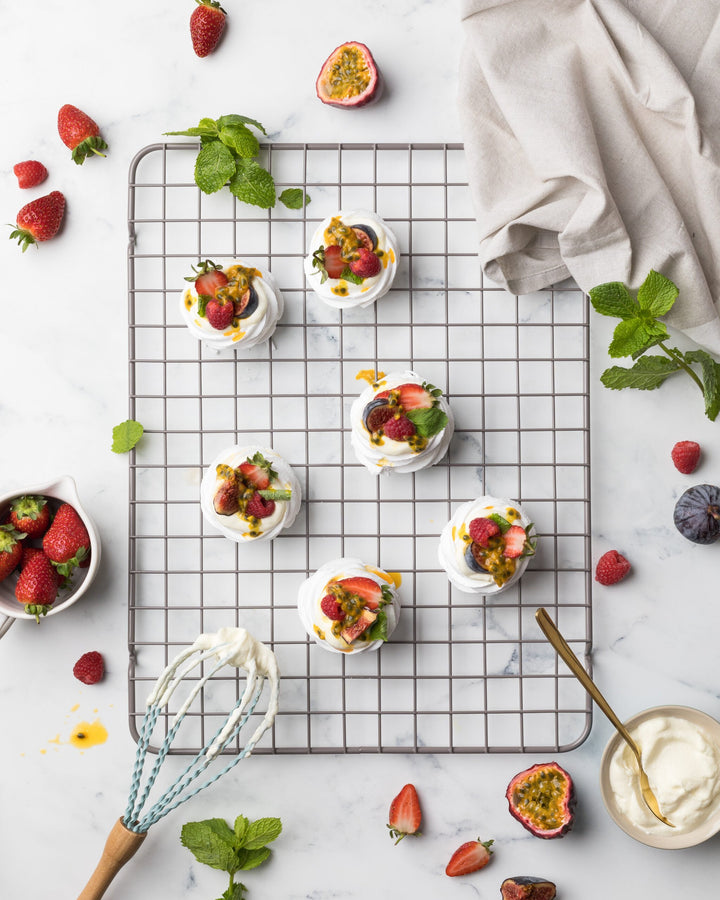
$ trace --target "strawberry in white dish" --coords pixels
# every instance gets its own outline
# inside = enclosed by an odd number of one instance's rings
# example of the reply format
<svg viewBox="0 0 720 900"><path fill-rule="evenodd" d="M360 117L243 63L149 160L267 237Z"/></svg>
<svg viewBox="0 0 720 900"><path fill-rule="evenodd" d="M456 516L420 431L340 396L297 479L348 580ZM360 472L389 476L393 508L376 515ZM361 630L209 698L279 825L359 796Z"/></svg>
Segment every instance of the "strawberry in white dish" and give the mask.
<svg viewBox="0 0 720 900"><path fill-rule="evenodd" d="M351 442L358 460L373 474L384 472L412 472L431 466L440 460L446 453L454 430L454 420L450 408L439 389L425 381L416 373L409 371L377 376L353 403L351 409Z"/></svg>
<svg viewBox="0 0 720 900"><path fill-rule="evenodd" d="M298 598L299 615L306 632L318 644L329 651L349 654L378 649L391 635L397 626L400 610L397 588L399 576L365 564L357 558L341 558L327 563L320 568L301 585Z"/></svg>
<svg viewBox="0 0 720 900"><path fill-rule="evenodd" d="M460 505L442 531L439 548L439 560L452 584L467 593L494 594L506 589L518 581L527 567L530 557L534 554L537 541L533 524L517 503L488 496L484 496Z"/></svg>
<svg viewBox="0 0 720 900"><path fill-rule="evenodd" d="M330 306L341 309L369 306L389 291L398 268L399 254L397 238L384 221L374 213L366 210L343 211L322 221L312 236L304 267L308 284L321 299Z"/></svg>
<svg viewBox="0 0 720 900"><path fill-rule="evenodd" d="M233 446L220 453L207 469L201 484L201 508L205 519L227 537L237 542L270 540L294 522L301 505L301 489L297 478L288 463L271 449L252 446Z"/></svg>
<svg viewBox="0 0 720 900"><path fill-rule="evenodd" d="M186 324L193 335L214 349L248 349L270 338L284 309L283 297L270 273L235 260L225 267L211 260L203 260L186 279L193 287L186 287L181 294L181 313Z"/></svg>

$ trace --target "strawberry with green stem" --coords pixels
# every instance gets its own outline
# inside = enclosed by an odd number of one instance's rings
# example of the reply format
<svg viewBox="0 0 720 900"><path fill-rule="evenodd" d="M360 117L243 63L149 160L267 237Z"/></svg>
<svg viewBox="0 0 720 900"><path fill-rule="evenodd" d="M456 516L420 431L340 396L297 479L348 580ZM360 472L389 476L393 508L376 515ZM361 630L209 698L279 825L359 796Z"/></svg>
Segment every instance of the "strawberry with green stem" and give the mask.
<svg viewBox="0 0 720 900"><path fill-rule="evenodd" d="M19 576L15 591L16 599L24 605L26 613L35 617L38 624L41 616L45 616L55 601L62 578L45 553L39 552L31 557L24 566Z"/></svg>
<svg viewBox="0 0 720 900"><path fill-rule="evenodd" d="M28 495L19 497L11 502L10 520L17 530L32 538L39 538L46 532L50 524L50 508L45 498L41 496Z"/></svg>
<svg viewBox="0 0 720 900"><path fill-rule="evenodd" d="M89 563L90 545L90 538L86 527L77 512L70 504L64 503L58 509L50 529L46 533L43 539L43 550L54 565L61 576L69 576L77 565L83 567Z"/></svg>
<svg viewBox="0 0 720 900"><path fill-rule="evenodd" d="M396 845L407 835L419 836L422 814L418 794L413 784L406 784L392 801L390 808L388 825L389 833Z"/></svg>
<svg viewBox="0 0 720 900"><path fill-rule="evenodd" d="M33 200L21 208L16 217L16 227L10 234L10 239L17 239L24 253L28 246L49 240L55 236L59 230L63 219L65 208L65 197L60 191L54 191L48 194Z"/></svg>
<svg viewBox="0 0 720 900"><path fill-rule="evenodd" d="M8 577L17 567L22 559L23 549L22 541L25 535L16 530L11 523L0 525L0 582Z"/></svg>
<svg viewBox="0 0 720 900"><path fill-rule="evenodd" d="M105 156L101 151L107 149L108 145L100 134L99 126L90 116L71 104L65 104L58 112L57 126L59 135L64 144L72 151L72 160L80 166L90 154Z"/></svg>
<svg viewBox="0 0 720 900"><path fill-rule="evenodd" d="M197 267L192 266L193 275L184 277L186 281L193 283L198 297L198 307L197 312L200 317L205 317L208 303L215 298L217 291L228 284L228 279L222 270L222 266L209 259L200 262Z"/></svg>

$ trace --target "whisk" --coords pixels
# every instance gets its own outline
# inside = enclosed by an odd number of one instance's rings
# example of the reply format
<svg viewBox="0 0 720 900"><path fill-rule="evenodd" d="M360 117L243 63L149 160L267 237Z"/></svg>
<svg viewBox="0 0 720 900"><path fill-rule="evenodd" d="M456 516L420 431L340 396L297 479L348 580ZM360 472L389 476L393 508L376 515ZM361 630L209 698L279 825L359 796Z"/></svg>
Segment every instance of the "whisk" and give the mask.
<svg viewBox="0 0 720 900"><path fill-rule="evenodd" d="M160 819L218 779L251 753L257 742L274 721L278 706L279 675L276 657L268 647L253 638L245 629L228 627L211 634L201 634L193 644L182 651L162 672L147 700L147 707L140 731L127 808L111 830L98 865L77 900L100 900L117 873L131 859L145 839L148 829ZM245 689L223 724L204 747L195 755L178 778L147 811L143 809L173 740L192 702L210 678L226 664L247 670ZM198 680L176 714L159 750L144 787L140 785L149 743L159 714L184 678L204 661L214 661L207 674ZM262 694L266 678L269 682L270 694L265 715L243 748L222 768L200 784L190 787L238 734L253 714Z"/></svg>

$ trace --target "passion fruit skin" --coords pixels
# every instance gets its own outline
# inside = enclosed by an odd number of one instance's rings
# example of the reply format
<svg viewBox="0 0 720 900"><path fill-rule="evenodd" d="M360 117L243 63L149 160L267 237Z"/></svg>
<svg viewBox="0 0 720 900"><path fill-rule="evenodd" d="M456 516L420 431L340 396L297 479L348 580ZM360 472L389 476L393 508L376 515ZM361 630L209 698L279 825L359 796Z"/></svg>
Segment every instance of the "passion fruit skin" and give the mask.
<svg viewBox="0 0 720 900"><path fill-rule="evenodd" d="M324 104L345 109L362 107L377 101L381 96L383 88L383 80L371 52L366 45L359 42L350 41L340 45L334 49L323 65L316 81L316 95ZM341 60L345 51L356 55L363 61L369 72L369 79L367 85L357 94L346 97L335 97L330 92L330 80L333 67Z"/></svg>
<svg viewBox="0 0 720 900"><path fill-rule="evenodd" d="M556 896L556 885L550 881L532 876L515 876L504 880L500 887L503 900L553 900Z"/></svg>
<svg viewBox="0 0 720 900"><path fill-rule="evenodd" d="M692 487L685 491L677 501L674 511L674 523L676 527L685 538L695 543L702 544L713 544L720 536L720 487L709 484L700 484Z"/></svg>
<svg viewBox="0 0 720 900"><path fill-rule="evenodd" d="M517 774L509 783L506 793L510 813L529 831L535 836L544 839L551 839L563 837L570 831L574 823L575 792L572 777L556 762L535 765Z"/></svg>

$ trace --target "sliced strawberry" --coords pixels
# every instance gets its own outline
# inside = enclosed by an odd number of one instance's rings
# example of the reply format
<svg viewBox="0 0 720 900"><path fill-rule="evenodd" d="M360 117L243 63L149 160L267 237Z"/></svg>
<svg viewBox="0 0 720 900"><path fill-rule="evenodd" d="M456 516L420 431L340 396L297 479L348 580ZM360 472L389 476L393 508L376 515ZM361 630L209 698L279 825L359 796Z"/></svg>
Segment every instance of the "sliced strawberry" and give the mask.
<svg viewBox="0 0 720 900"><path fill-rule="evenodd" d="M436 405L436 401L432 394L420 384L414 383L406 383L386 391L380 392L375 395L375 399L381 399L390 397L391 391L398 395L398 404L406 411L419 408L430 408Z"/></svg>
<svg viewBox="0 0 720 900"><path fill-rule="evenodd" d="M275 510L275 500L265 500L256 490L251 496L246 505L245 514L248 517L253 517L257 519L262 519L271 516Z"/></svg>
<svg viewBox="0 0 720 900"><path fill-rule="evenodd" d="M391 440L400 442L408 440L416 434L416 428L412 421L403 415L394 416L386 421L383 426L383 432L385 436Z"/></svg>
<svg viewBox="0 0 720 900"><path fill-rule="evenodd" d="M518 525L512 525L508 531L504 535L504 544L503 555L507 558L517 558L521 556L525 547L527 539L527 535L525 529Z"/></svg>
<svg viewBox="0 0 720 900"><path fill-rule="evenodd" d="M372 579L361 576L356 576L340 580L336 583L344 590L349 593L355 594L361 598L369 609L377 609L382 598L382 590L380 585Z"/></svg>
<svg viewBox="0 0 720 900"><path fill-rule="evenodd" d="M270 484L270 478L266 469L247 460L238 467L241 475L246 483L253 486L259 490L264 490L268 488Z"/></svg>
<svg viewBox="0 0 720 900"><path fill-rule="evenodd" d="M395 845L406 835L418 835L422 817L418 794L413 784L406 784L392 802L390 807L388 827L390 831L390 836L395 839Z"/></svg>
<svg viewBox="0 0 720 900"><path fill-rule="evenodd" d="M488 547L490 539L500 534L500 529L497 523L491 519L487 518L475 518L469 523L468 530L469 535L472 541L484 547Z"/></svg>
<svg viewBox="0 0 720 900"><path fill-rule="evenodd" d="M324 264L329 278L334 279L339 279L347 265L346 261L343 259L341 249L339 245L330 245L324 249Z"/></svg>
<svg viewBox="0 0 720 900"><path fill-rule="evenodd" d="M345 642L349 645L367 630L375 621L377 617L377 612L367 609L363 609L360 614L359 618L352 624L341 631L341 636Z"/></svg>
<svg viewBox="0 0 720 900"><path fill-rule="evenodd" d="M185 280L194 283L197 294L210 297L215 297L216 292L228 283L228 279L222 270L222 267L211 260L206 260L201 262L197 267L192 267L194 275L185 277Z"/></svg>
<svg viewBox="0 0 720 900"><path fill-rule="evenodd" d="M330 619L334 621L340 621L345 618L345 614L338 600L331 594L327 594L322 598L320 606L323 613Z"/></svg>
<svg viewBox="0 0 720 900"><path fill-rule="evenodd" d="M478 837L478 841L469 841L460 846L453 854L445 870L446 874L451 877L468 874L483 868L487 865L491 858L492 852L491 847L493 840L482 842Z"/></svg>

